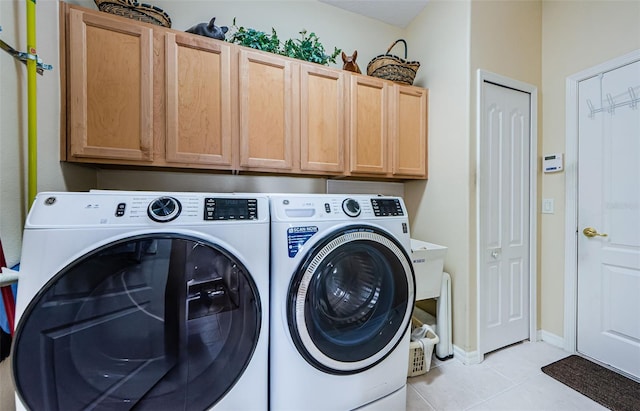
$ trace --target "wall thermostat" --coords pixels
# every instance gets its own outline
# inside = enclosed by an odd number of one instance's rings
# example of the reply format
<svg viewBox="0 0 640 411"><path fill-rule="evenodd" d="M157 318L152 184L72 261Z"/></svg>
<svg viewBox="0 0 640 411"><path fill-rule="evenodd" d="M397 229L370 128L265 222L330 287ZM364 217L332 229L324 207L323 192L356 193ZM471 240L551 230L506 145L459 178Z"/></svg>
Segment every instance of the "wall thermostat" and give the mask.
<svg viewBox="0 0 640 411"><path fill-rule="evenodd" d="M548 154L543 157L543 171L546 173L558 172L563 170L563 153L556 153L554 154Z"/></svg>

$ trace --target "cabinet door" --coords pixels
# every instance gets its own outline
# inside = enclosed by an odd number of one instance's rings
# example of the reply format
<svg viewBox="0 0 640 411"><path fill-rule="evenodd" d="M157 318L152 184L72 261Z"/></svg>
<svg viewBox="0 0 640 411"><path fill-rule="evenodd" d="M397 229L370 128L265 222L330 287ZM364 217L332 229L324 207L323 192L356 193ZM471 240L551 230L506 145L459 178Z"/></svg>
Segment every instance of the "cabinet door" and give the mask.
<svg viewBox="0 0 640 411"><path fill-rule="evenodd" d="M357 174L365 174L384 175L389 171L388 162L388 120L387 116L388 104L388 86L385 81L371 77L352 75L351 80L350 107L350 172Z"/></svg>
<svg viewBox="0 0 640 411"><path fill-rule="evenodd" d="M427 178L426 166L427 162L427 108L428 90L417 87L394 85L392 94L390 111L391 115L391 127L390 140L392 144L393 166L392 175L422 178Z"/></svg>
<svg viewBox="0 0 640 411"><path fill-rule="evenodd" d="M301 171L329 173L344 173L344 159L345 136L346 132L345 113L349 106L347 101L348 93L346 86L346 74L338 71L323 68L312 65L301 65L300 76L300 141Z"/></svg>
<svg viewBox="0 0 640 411"><path fill-rule="evenodd" d="M69 122L70 143L68 155L72 158L87 158L152 161L153 125L153 79L152 75L153 53L153 37L151 28L133 21L84 12L76 9L69 9L69 41L68 45L70 101Z"/></svg>
<svg viewBox="0 0 640 411"><path fill-rule="evenodd" d="M298 107L292 104L294 92L293 66L291 61L264 53L241 50L239 54L239 104L240 166L250 168L283 171L291 171L293 167L293 145L294 121Z"/></svg>
<svg viewBox="0 0 640 411"><path fill-rule="evenodd" d="M233 104L231 94L231 49L229 45L198 36L184 34L166 33L166 162L173 162L199 164L208 164L232 167L232 112Z"/></svg>

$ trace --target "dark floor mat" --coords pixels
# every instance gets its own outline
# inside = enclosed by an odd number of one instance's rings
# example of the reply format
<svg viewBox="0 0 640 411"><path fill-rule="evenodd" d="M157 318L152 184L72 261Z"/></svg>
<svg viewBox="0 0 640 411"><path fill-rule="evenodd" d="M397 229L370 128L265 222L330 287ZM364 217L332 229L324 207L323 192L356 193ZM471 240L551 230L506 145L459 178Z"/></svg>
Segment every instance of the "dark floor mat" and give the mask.
<svg viewBox="0 0 640 411"><path fill-rule="evenodd" d="M606 407L614 411L640 411L640 383L615 372L577 355L572 355L543 367L542 371L548 375Z"/></svg>

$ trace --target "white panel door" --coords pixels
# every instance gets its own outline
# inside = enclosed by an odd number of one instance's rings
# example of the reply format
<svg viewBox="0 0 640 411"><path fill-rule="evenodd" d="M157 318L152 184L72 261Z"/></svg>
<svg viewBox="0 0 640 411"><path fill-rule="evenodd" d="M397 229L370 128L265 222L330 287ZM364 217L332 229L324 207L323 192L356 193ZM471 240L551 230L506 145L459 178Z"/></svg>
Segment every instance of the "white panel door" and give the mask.
<svg viewBox="0 0 640 411"><path fill-rule="evenodd" d="M583 354L622 371L640 378L640 101L640 61L579 82L578 95L579 102L578 219L578 291L577 350Z"/></svg>
<svg viewBox="0 0 640 411"><path fill-rule="evenodd" d="M529 338L530 252L529 233L530 197L530 114L531 94L490 83L485 81L483 85L483 106L480 141L480 176L479 245L480 249L479 302L479 349L480 355Z"/></svg>

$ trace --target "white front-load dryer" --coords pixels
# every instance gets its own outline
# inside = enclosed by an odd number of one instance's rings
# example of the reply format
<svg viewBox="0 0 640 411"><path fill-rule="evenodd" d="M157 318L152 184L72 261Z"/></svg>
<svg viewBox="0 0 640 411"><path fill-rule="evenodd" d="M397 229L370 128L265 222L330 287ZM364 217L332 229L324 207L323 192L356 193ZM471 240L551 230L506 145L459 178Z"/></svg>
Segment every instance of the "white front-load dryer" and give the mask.
<svg viewBox="0 0 640 411"><path fill-rule="evenodd" d="M18 409L55 410L263 410L268 407L269 212L268 197L245 194L115 192L41 193L36 197L25 224L20 281L16 306L17 327L14 340L13 367Z"/></svg>
<svg viewBox="0 0 640 411"><path fill-rule="evenodd" d="M406 404L406 383L409 348L409 325L415 298L415 281L410 256L410 238L406 208L401 198L357 195L299 195L271 194L271 249L270 410L275 411L303 410L342 411L357 409L404 411Z"/></svg>

